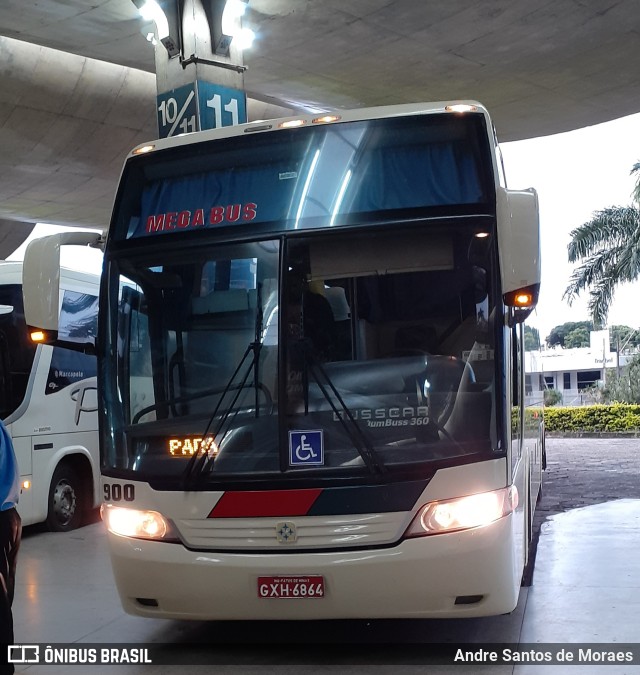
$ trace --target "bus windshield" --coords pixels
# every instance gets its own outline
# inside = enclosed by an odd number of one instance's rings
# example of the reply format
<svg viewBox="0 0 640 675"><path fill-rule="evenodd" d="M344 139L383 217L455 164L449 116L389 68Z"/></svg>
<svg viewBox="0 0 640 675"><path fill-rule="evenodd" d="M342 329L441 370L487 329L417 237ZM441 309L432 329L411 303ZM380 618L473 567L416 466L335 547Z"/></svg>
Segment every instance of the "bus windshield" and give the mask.
<svg viewBox="0 0 640 675"><path fill-rule="evenodd" d="M478 459L498 450L495 425L490 424L496 406L495 377L495 270L492 237L478 238L478 223L458 226L397 226L376 230L319 232L244 242L175 245L121 253L109 263L111 290L119 305L109 328L117 338L117 367L106 374L107 396L122 401L110 421L113 440L102 457L106 467L158 479L181 481L190 474L192 487L227 479L303 479L353 476L363 480Z"/></svg>
<svg viewBox="0 0 640 675"><path fill-rule="evenodd" d="M133 157L125 168L111 235L115 241L148 239L213 230L235 236L246 233L347 226L415 217L487 213L495 203L494 179L485 118L480 114L463 115L422 115L373 120L364 120L295 129L279 129L275 133L245 134L158 152L156 157Z"/></svg>

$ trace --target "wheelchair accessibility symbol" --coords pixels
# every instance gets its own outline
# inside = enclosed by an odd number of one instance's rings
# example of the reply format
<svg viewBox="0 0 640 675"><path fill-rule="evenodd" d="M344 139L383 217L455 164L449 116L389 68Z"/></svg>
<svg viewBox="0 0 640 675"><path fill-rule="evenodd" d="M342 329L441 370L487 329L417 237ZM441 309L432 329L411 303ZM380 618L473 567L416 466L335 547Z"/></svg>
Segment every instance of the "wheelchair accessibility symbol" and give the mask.
<svg viewBox="0 0 640 675"><path fill-rule="evenodd" d="M322 430L306 430L304 431L289 431L289 457L291 466L312 465L324 465L324 457L323 434Z"/></svg>

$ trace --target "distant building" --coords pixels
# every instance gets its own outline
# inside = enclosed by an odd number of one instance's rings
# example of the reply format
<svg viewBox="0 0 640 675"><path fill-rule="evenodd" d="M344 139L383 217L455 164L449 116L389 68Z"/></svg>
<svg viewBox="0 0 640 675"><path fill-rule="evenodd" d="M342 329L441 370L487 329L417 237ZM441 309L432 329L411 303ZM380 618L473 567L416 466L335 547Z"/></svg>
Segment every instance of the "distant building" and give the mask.
<svg viewBox="0 0 640 675"><path fill-rule="evenodd" d="M525 399L526 405L542 404L545 389L556 389L563 395L561 405L583 405L593 403L595 399L588 389L604 382L606 377L605 369L610 369L626 365L637 351L623 350L618 358L616 352L610 350L609 330L590 331L590 347L565 349L560 347L525 352Z"/></svg>

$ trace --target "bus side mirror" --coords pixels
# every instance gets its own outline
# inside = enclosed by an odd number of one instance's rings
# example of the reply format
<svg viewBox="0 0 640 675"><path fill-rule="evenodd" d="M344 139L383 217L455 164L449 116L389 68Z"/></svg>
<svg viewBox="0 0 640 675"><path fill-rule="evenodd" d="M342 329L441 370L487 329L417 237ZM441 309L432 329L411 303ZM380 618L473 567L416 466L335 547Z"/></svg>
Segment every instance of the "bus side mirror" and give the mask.
<svg viewBox="0 0 640 675"><path fill-rule="evenodd" d="M497 200L498 244L500 253L503 300L508 307L513 308L510 312L510 323L520 323L530 314L537 304L541 278L539 223L539 209L537 193L532 189L517 191L498 187L496 195Z"/></svg>
<svg viewBox="0 0 640 675"><path fill-rule="evenodd" d="M80 245L101 246L103 239L102 234L87 232L65 232L33 240L26 249L23 263L22 284L25 318L33 342L48 344L58 343L58 327L60 307L60 246L65 245ZM77 350L84 350L82 345L72 345L65 345Z"/></svg>

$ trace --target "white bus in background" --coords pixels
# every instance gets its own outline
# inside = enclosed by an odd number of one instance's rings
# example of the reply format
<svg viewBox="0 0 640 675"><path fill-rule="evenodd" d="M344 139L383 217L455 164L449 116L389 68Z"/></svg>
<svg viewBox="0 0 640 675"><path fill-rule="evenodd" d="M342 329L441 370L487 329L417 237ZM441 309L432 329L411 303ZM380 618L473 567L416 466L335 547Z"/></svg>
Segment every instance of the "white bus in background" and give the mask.
<svg viewBox="0 0 640 675"><path fill-rule="evenodd" d="M60 346L36 345L30 339L24 315L22 287L22 262L0 262L0 415L13 440L20 470L21 492L18 509L24 525L46 522L50 530L67 531L82 525L87 516L99 503L99 465L97 401L96 356ZM59 338L71 342L85 343L96 336L99 276L63 269L61 273Z"/></svg>

